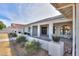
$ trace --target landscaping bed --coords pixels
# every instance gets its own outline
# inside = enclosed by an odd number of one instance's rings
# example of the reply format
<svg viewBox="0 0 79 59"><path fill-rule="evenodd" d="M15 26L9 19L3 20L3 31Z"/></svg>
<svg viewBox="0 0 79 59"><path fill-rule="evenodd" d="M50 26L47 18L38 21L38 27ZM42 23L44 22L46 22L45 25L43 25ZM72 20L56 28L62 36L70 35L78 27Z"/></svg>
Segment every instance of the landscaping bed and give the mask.
<svg viewBox="0 0 79 59"><path fill-rule="evenodd" d="M14 56L48 56L48 52L41 48L39 49L37 44L39 44L37 42L26 42L27 43L27 47L23 45L24 42L20 42L22 40L20 39L20 41L17 41L17 40L16 41L11 41L10 44L11 46L12 53ZM17 42L16 41L17 41ZM36 45L37 45L37 46Z"/></svg>

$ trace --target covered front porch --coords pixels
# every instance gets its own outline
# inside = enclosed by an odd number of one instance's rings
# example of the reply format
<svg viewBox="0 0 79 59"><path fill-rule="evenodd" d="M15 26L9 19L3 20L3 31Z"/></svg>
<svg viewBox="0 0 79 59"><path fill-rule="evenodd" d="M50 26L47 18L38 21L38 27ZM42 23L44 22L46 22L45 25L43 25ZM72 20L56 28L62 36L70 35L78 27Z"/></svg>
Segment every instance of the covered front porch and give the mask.
<svg viewBox="0 0 79 59"><path fill-rule="evenodd" d="M60 38L72 39L72 21L68 22L64 22L58 23L54 23L53 30L53 36L55 36L56 35L62 37Z"/></svg>
<svg viewBox="0 0 79 59"><path fill-rule="evenodd" d="M31 34L30 32L31 36L45 39L48 40L46 39L51 40L52 40L52 36L61 36L59 37L64 38L70 40L72 39L72 21L67 21L69 22L61 22L57 23L47 24L35 25L31 27L31 32L30 30Z"/></svg>
<svg viewBox="0 0 79 59"><path fill-rule="evenodd" d="M52 41L52 39L53 41L52 36L59 36L60 37L60 41L64 42L64 50L65 48L64 53L66 55L72 55L72 38L73 40L72 35L73 34L72 31L73 31L72 28L72 21L68 21L64 22L59 22L55 23L45 24L35 25L31 27L31 31L29 32L31 32L31 36L37 38L42 39L40 40Z"/></svg>

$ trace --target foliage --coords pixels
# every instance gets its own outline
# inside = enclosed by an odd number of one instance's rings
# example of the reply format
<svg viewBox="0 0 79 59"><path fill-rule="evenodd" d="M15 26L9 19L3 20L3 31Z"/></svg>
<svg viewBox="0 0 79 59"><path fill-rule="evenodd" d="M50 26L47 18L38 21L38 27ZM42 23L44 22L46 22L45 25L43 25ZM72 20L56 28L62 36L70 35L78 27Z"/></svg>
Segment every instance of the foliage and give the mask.
<svg viewBox="0 0 79 59"><path fill-rule="evenodd" d="M35 41L29 41L25 43L25 48L28 53L33 53L39 50L40 50L40 43Z"/></svg>
<svg viewBox="0 0 79 59"><path fill-rule="evenodd" d="M55 42L59 42L60 41L60 37L58 36L52 36L53 41Z"/></svg>
<svg viewBox="0 0 79 59"><path fill-rule="evenodd" d="M3 30L1 29L6 28L6 25L2 22L0 20L0 29Z"/></svg>
<svg viewBox="0 0 79 59"><path fill-rule="evenodd" d="M25 35L30 35L30 33L24 32Z"/></svg>
<svg viewBox="0 0 79 59"><path fill-rule="evenodd" d="M22 36L18 36L20 37L17 37L16 42L19 43L26 42L26 40L27 42L26 37Z"/></svg>
<svg viewBox="0 0 79 59"><path fill-rule="evenodd" d="M21 34L21 32L17 32L20 34Z"/></svg>
<svg viewBox="0 0 79 59"><path fill-rule="evenodd" d="M9 33L9 37L17 37L17 34L15 33Z"/></svg>
<svg viewBox="0 0 79 59"><path fill-rule="evenodd" d="M25 35L28 33L24 32Z"/></svg>

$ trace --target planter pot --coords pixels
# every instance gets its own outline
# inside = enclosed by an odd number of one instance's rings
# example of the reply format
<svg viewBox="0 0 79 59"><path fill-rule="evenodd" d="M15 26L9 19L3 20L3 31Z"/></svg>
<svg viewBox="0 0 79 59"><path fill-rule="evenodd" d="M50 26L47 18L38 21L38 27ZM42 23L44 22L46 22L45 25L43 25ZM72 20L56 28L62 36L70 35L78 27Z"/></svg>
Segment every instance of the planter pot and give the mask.
<svg viewBox="0 0 79 59"><path fill-rule="evenodd" d="M60 37L58 36L53 36L52 39L54 42L59 42L60 41Z"/></svg>

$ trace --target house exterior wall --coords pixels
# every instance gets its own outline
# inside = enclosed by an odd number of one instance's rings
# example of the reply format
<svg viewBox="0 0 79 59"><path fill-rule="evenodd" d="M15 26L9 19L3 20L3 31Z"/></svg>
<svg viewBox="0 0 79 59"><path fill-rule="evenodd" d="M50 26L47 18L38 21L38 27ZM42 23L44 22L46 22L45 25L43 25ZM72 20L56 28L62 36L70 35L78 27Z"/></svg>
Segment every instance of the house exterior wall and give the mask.
<svg viewBox="0 0 79 59"><path fill-rule="evenodd" d="M6 28L0 31L1 33L1 31L4 32L11 33L15 33L16 30L16 33L21 32L23 33L23 28L19 29L13 28Z"/></svg>
<svg viewBox="0 0 79 59"><path fill-rule="evenodd" d="M25 27L24 31L30 33L31 33L31 26L29 26L25 26ZM29 27L30 27L30 31L29 28Z"/></svg>
<svg viewBox="0 0 79 59"><path fill-rule="evenodd" d="M49 25L48 34L50 39L52 39L53 31L53 24L56 23L65 22L72 21L72 19L71 19L59 18L61 19L57 19L49 21L41 22L28 25L32 27L32 26L40 25L43 25L48 24ZM38 35L38 37L40 32L39 31L41 29L38 29ZM31 35L32 33L32 28L31 29ZM26 28L28 27L27 25ZM39 28L40 28L40 27L39 26Z"/></svg>
<svg viewBox="0 0 79 59"><path fill-rule="evenodd" d="M19 29L14 29L16 28L10 30L12 31L10 32L14 33L18 34L18 35L23 33L24 31L24 29L23 28ZM15 33L15 31L16 31L16 32ZM19 33L20 32L22 33Z"/></svg>
<svg viewBox="0 0 79 59"><path fill-rule="evenodd" d="M25 30L25 32L28 32L28 27L26 25Z"/></svg>

